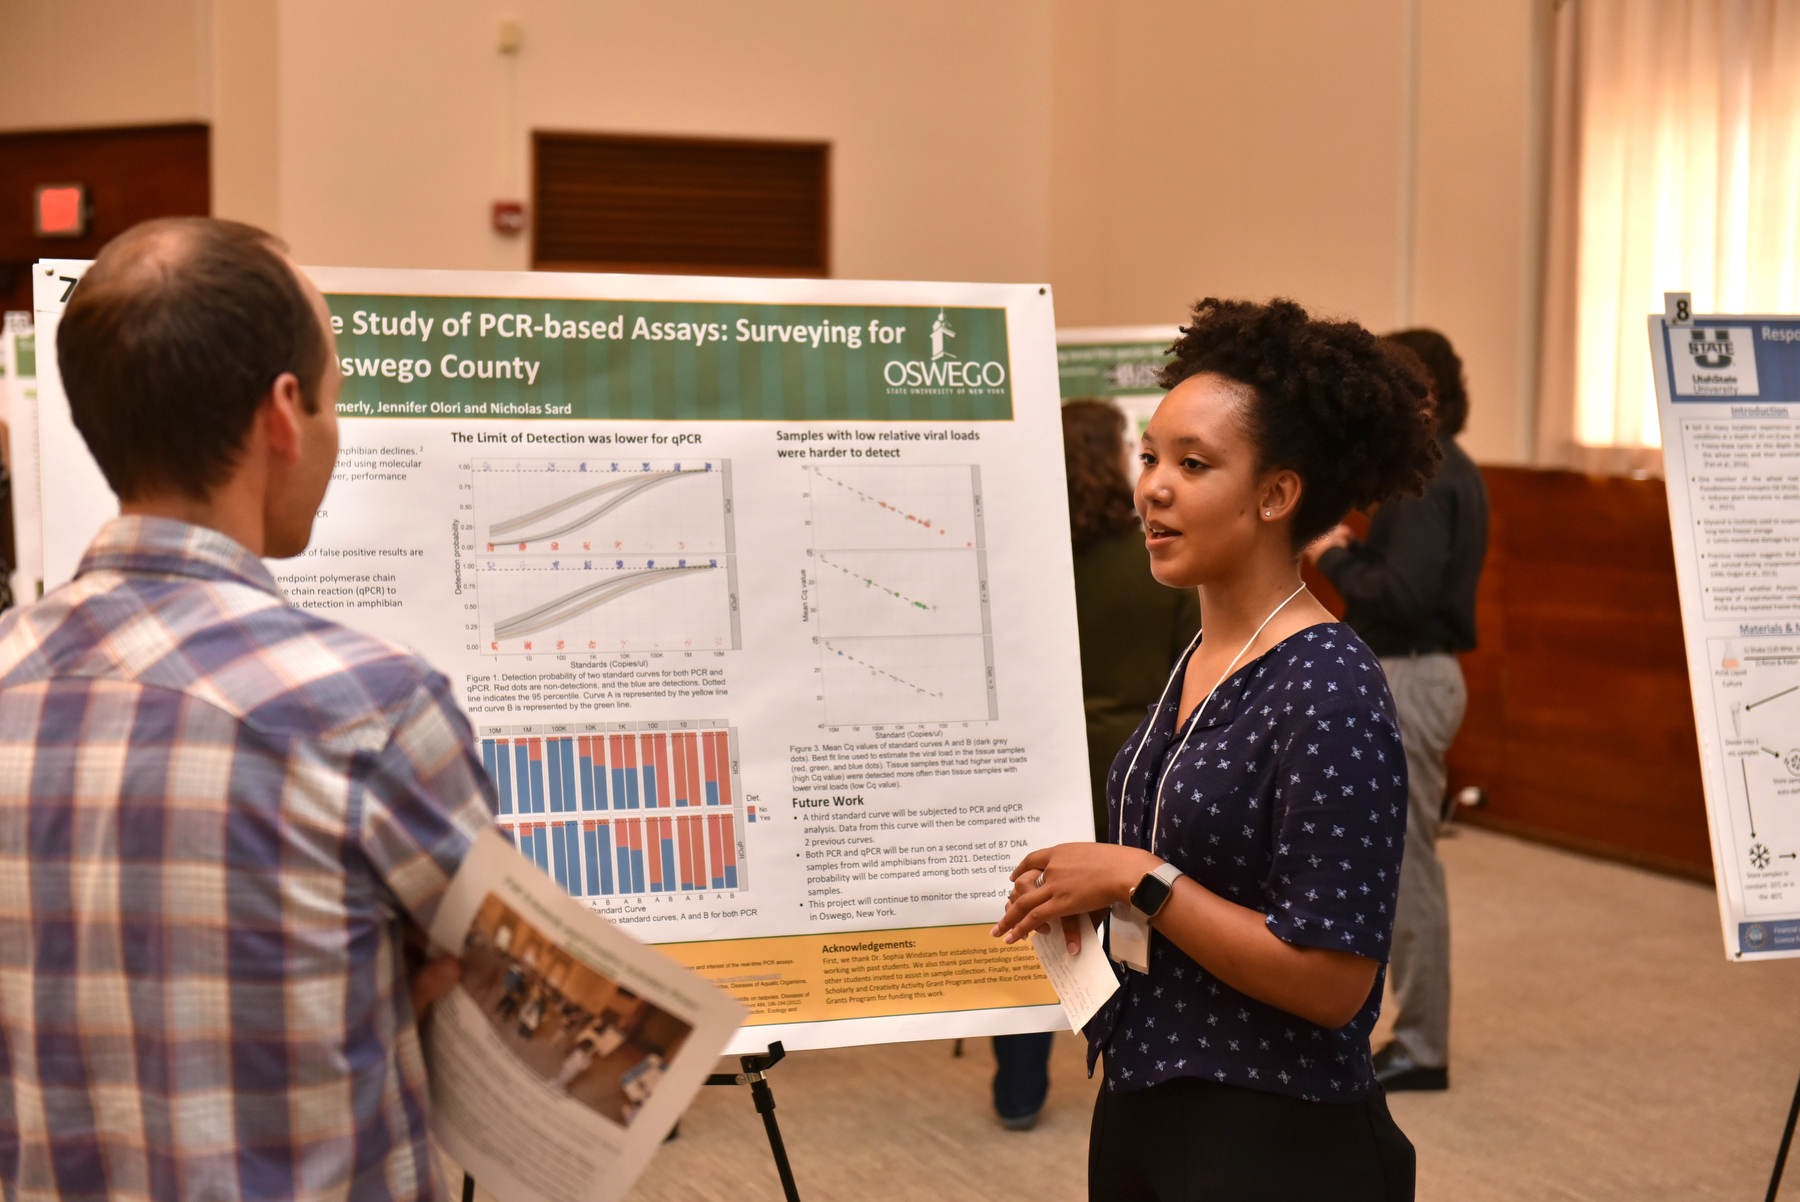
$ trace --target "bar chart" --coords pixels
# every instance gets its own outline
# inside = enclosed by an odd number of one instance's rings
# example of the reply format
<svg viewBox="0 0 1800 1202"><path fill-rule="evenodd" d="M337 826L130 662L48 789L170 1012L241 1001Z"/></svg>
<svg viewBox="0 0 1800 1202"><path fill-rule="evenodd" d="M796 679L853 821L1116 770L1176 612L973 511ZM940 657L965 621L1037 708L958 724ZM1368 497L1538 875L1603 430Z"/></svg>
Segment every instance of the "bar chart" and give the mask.
<svg viewBox="0 0 1800 1202"><path fill-rule="evenodd" d="M754 808L745 806L738 782L737 732L726 723L684 722L651 724L605 723L482 728L480 736L484 766L497 787L500 829L523 854L577 898L737 890L748 887L743 830L756 820Z"/></svg>

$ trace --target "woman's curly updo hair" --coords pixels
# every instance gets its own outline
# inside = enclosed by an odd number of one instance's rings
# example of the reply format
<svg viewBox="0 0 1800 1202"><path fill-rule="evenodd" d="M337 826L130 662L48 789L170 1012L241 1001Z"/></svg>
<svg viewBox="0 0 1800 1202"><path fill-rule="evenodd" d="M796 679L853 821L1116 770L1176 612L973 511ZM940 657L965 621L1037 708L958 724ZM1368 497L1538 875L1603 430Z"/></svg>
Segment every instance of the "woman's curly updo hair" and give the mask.
<svg viewBox="0 0 1800 1202"><path fill-rule="evenodd" d="M1096 399L1075 399L1064 404L1061 413L1073 550L1080 551L1103 537L1136 530L1139 526L1132 487L1124 467L1125 416L1115 405Z"/></svg>
<svg viewBox="0 0 1800 1202"><path fill-rule="evenodd" d="M1195 374L1215 373L1249 390L1242 412L1246 432L1259 451L1259 470L1292 469L1302 480L1302 493L1291 528L1296 550L1328 531L1353 509L1364 509L1395 497L1421 494L1434 475L1441 456L1426 386L1403 352L1352 322L1316 320L1292 300L1277 299L1265 304L1209 298L1200 301L1171 350L1174 359L1161 370L1158 383L1169 390Z"/></svg>

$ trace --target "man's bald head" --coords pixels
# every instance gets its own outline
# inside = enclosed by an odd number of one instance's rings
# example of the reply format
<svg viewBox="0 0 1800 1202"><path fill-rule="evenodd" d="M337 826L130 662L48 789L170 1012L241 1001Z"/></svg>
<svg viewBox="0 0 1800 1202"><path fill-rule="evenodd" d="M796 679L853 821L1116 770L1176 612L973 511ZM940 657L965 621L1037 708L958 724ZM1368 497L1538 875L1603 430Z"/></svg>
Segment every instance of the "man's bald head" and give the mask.
<svg viewBox="0 0 1800 1202"><path fill-rule="evenodd" d="M230 472L257 411L279 375L294 373L309 413L316 408L318 384L328 365L327 336L312 302L276 238L247 224L204 218L170 218L141 223L108 243L71 295L57 330L58 361L73 419L113 490L125 502L165 491L203 500Z"/></svg>

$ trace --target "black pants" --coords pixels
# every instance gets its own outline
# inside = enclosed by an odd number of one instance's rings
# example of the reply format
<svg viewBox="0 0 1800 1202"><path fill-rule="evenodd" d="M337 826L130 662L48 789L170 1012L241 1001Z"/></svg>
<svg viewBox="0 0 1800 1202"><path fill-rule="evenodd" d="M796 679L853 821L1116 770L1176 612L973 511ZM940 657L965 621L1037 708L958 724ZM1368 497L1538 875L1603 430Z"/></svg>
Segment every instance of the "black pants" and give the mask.
<svg viewBox="0 0 1800 1202"><path fill-rule="evenodd" d="M1053 1044L1053 1032L993 1036L993 1048L996 1060L996 1072L993 1083L993 1097L996 1111L1002 1118L1017 1118L1037 1113L1045 1105L1049 1084L1047 1071Z"/></svg>
<svg viewBox="0 0 1800 1202"><path fill-rule="evenodd" d="M1379 1086L1364 1100L1351 1104L1312 1103L1281 1095L1185 1077L1137 1091L1100 1091L1092 1123L1089 1156L1089 1202L1410 1202L1414 1197L1415 1151L1392 1119Z"/></svg>

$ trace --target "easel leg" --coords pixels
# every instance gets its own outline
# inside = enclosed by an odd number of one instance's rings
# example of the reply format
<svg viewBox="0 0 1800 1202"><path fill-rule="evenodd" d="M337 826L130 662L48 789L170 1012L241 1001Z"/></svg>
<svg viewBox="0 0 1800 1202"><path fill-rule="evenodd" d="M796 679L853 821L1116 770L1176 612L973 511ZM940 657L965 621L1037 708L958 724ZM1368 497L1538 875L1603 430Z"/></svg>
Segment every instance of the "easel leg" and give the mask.
<svg viewBox="0 0 1800 1202"><path fill-rule="evenodd" d="M797 1188L774 1113L775 1105L765 1073L786 1055L781 1042L770 1043L767 1055L746 1055L739 1058L745 1072L741 1074L712 1074L705 1083L709 1085L750 1085L756 1110L761 1114L787 1202L800 1202Z"/></svg>
<svg viewBox="0 0 1800 1202"><path fill-rule="evenodd" d="M766 1080L758 1079L751 1083L753 1098L756 1109L762 1115L770 1145L787 1202L800 1202L797 1188L774 1113L775 1105L770 1088Z"/></svg>
<svg viewBox="0 0 1800 1202"><path fill-rule="evenodd" d="M1794 1098L1789 1110L1781 1142L1779 1148L1765 1202L1776 1202L1786 1162L1800 1116L1800 1084L1797 1084Z"/></svg>

